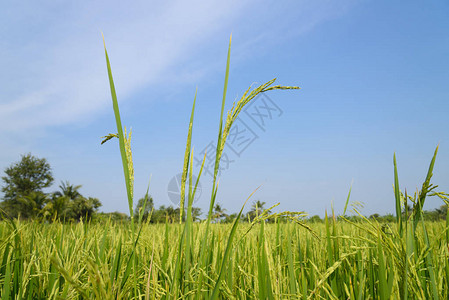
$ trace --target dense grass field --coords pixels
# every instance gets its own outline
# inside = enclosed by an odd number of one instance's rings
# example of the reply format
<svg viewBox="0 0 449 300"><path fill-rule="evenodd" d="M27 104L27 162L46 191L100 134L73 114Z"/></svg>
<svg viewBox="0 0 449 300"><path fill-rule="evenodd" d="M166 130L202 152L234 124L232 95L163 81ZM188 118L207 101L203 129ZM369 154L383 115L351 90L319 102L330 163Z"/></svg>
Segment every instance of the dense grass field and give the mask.
<svg viewBox="0 0 449 300"><path fill-rule="evenodd" d="M329 217L327 224L310 224L316 236L302 226L292 223L257 224L248 232L250 225L241 223L236 233L236 239L224 270L218 299L406 299L405 291L410 299L449 299L449 243L448 224L443 222L425 223L427 237L421 229L416 232L416 238L400 238L395 224L381 225L367 221L353 224L344 220L338 222ZM3 221L0 225L0 273L1 299L14 299L205 299L211 296L222 268L231 225L212 224L205 255L207 263L205 267L198 267L201 253L201 238L205 232L205 223L194 224L190 252L190 267L185 263L186 255L179 255L179 241L183 235L183 226L178 224L143 224L139 239L135 248L130 242L131 229L129 224L42 224L30 222L16 222L15 226Z"/></svg>

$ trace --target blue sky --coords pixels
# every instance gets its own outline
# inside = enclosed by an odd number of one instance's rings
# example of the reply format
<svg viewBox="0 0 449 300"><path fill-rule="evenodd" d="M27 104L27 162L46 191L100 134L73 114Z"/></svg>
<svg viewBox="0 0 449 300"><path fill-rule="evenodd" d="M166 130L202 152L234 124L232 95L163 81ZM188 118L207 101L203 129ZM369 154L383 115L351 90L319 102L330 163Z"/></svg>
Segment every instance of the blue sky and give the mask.
<svg viewBox="0 0 449 300"><path fill-rule="evenodd" d="M221 174L218 201L230 212L237 211L252 191L262 185L253 197L270 205L280 202L279 210L301 211L323 215L333 202L337 214L342 212L349 187L353 181L351 201L364 202L363 214L394 212L393 177L393 152L397 155L401 188L411 193L421 186L435 147L440 144L433 181L443 191L449 191L449 138L447 113L449 109L449 3L445 1L420 2L355 1L266 1L263 5L255 1L174 1L169 3L134 1L131 6L118 1L80 1L71 3L55 1L6 2L0 12L0 121L0 169L4 169L25 153L47 158L53 169L55 183L49 191L56 190L61 179L82 186L81 193L101 199L105 211L128 211L117 141L100 146L100 137L115 131L101 33L105 34L124 125L132 127L136 198L143 196L151 175L150 194L154 197L156 205L171 205L166 189L170 179L181 171L189 116L195 90L198 86L197 107L193 132L193 142L196 154L216 140L229 35L233 36L227 108L252 84L260 84L276 77L279 84L301 86L300 91L277 91L266 94L280 110L261 130L246 114L241 117L257 138ZM204 190L196 205L207 211L210 194L210 177L204 176L201 181ZM432 209L442 204L440 200L429 198L426 209Z"/></svg>

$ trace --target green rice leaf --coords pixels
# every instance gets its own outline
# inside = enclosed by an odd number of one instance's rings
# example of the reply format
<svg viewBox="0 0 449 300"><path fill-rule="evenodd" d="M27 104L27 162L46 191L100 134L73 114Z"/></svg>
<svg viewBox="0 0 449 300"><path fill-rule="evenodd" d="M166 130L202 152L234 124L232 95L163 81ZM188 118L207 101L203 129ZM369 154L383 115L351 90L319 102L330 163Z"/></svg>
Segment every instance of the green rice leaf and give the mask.
<svg viewBox="0 0 449 300"><path fill-rule="evenodd" d="M184 162L181 181L180 210L180 223L182 223L184 211L185 193L185 188L188 170L190 154L191 150L192 129L193 125L194 115L195 106L197 94L197 90L196 89L190 118L185 153L184 158Z"/></svg>
<svg viewBox="0 0 449 300"><path fill-rule="evenodd" d="M126 187L128 199L129 209L130 215L133 219L133 203L131 187L131 181L129 171L128 159L126 154L125 143L125 138L123 132L123 128L121 122L120 114L114 83L109 59L103 34L104 47L109 80L114 113L115 117L118 134L119 140L119 146L121 155Z"/></svg>
<svg viewBox="0 0 449 300"><path fill-rule="evenodd" d="M401 238L403 233L402 222L401 199L398 176L397 165L395 153L393 158L394 166L394 190L395 194L396 210L396 217L399 231Z"/></svg>
<svg viewBox="0 0 449 300"><path fill-rule="evenodd" d="M351 193L352 187L352 182L348 193L348 194L344 209L343 215L346 215L347 208L349 201Z"/></svg>

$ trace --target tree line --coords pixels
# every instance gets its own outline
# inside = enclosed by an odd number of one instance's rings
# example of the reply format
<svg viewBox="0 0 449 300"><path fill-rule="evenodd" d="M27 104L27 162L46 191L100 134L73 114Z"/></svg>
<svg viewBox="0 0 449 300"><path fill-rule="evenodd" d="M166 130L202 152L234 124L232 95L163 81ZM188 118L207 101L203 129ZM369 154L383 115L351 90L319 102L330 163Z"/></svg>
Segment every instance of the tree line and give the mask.
<svg viewBox="0 0 449 300"><path fill-rule="evenodd" d="M92 197L85 197L80 192L81 185L74 185L66 181L61 183L57 191L46 193L42 190L50 187L54 181L50 165L45 158L38 158L29 154L21 155L21 160L4 169L5 175L1 178L3 182L2 188L3 198L0 204L0 219L5 217L52 222L56 221L63 222L73 222L99 220L110 220L123 222L129 220L129 216L121 212L106 213L97 211L102 205L99 199ZM175 207L162 205L156 210L153 199L150 195L144 208L145 198L139 199L135 208L135 212L142 215L143 221L151 223L179 222L180 209ZM212 219L213 223L232 223L238 215L237 213L228 214L226 209L221 204L216 203L213 210ZM265 209L266 202L258 200L252 203L251 210L241 216L241 222L251 222L263 212L271 214L270 210ZM424 220L433 221L446 220L448 205L443 205L432 211L423 211ZM395 222L395 217L391 214L381 216L376 213L366 218L375 219L379 222ZM201 208L193 207L192 212L193 221L200 221L202 214ZM315 215L308 218L309 222L321 222L325 221L319 216ZM355 221L363 221L362 216L345 216L345 218ZM272 222L274 218L270 218L266 222Z"/></svg>
<svg viewBox="0 0 449 300"><path fill-rule="evenodd" d="M92 219L102 205L99 199L91 197L85 197L79 191L82 185L72 185L68 181L62 182L59 186L59 190L47 194L43 190L50 187L54 181L50 165L45 158L38 158L29 154L21 155L21 160L13 164L5 169L5 176L2 177L3 184L1 190L3 193L3 198L0 207L1 217L18 218L26 220L32 219L36 220L52 222L57 221L65 222L74 221L88 221Z"/></svg>
<svg viewBox="0 0 449 300"><path fill-rule="evenodd" d="M137 214L143 213L143 220L149 223L163 223L167 222L171 223L175 222L179 222L180 216L180 208L175 208L172 206L161 205L157 210L154 206L154 202L152 197L149 197L144 211L143 209L146 198L140 198L135 210ZM238 214L237 213L227 214L225 209L220 203L216 203L214 207L211 219L213 223L230 223L234 221ZM255 201L252 205L250 211L246 214L242 214L241 221L251 221L265 210L264 208L265 202ZM201 221L202 212L200 207L192 207L192 218L194 222ZM267 213L272 213L268 209ZM186 213L183 214L185 219Z"/></svg>
<svg viewBox="0 0 449 300"><path fill-rule="evenodd" d="M127 221L129 216L121 212L106 213L97 211L102 205L99 199L92 197L85 197L80 192L81 185L72 185L69 181L61 182L57 191L46 193L43 189L48 189L54 181L50 165L45 158L38 158L30 154L21 155L21 160L7 167L4 172L5 176L1 177L3 184L1 190L4 196L0 204L0 218L19 218L23 220L34 220L50 222L58 221L63 222L102 220ZM137 203L135 210L137 214L143 214L143 220L149 223L179 222L180 208L162 205L156 210L153 198L150 196L144 209L145 198L141 198ZM232 222L238 214L228 214L221 204L217 203L214 207L212 221L224 223ZM264 210L265 202L256 201L249 212L243 216L242 220L252 220ZM193 221L200 221L202 213L200 208L192 207L192 213Z"/></svg>

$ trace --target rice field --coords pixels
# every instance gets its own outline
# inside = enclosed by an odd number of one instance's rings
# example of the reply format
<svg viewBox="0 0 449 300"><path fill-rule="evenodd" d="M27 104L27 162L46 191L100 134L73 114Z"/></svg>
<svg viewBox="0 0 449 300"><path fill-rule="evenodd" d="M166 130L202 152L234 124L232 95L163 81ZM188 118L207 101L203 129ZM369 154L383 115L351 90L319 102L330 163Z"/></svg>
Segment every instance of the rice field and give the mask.
<svg viewBox="0 0 449 300"><path fill-rule="evenodd" d="M0 222L0 293L2 299L326 299L449 299L449 212L445 222L424 222L422 214L426 197L437 196L447 203L448 194L436 192L431 180L438 146L433 156L422 189L412 196L401 191L395 155L393 161L396 210L396 223L380 224L373 220L364 218L354 206L353 212L361 217L361 221L354 222L343 216L336 217L333 212L326 214L324 223L306 223L303 212L270 213L271 208L262 212L250 223L240 222L245 202L233 224L213 224L211 219L219 184L218 173L222 152L232 125L244 107L259 94L275 90L298 90L295 86L274 85L275 79L254 88L250 87L224 117L224 112L229 70L231 44L230 42L227 60L221 112L219 121L213 185L207 219L198 223L192 221L192 206L203 165L198 171L196 185L193 181L193 152L191 143L193 131L195 104L194 98L188 126L181 189L180 220L174 223L154 224L143 222L141 211L133 211L134 203L133 190L134 174L131 146L131 134L122 126L110 62L105 48L106 59L117 132L106 136L105 141L118 139L129 208L130 222L117 223L112 221L74 224L26 222L8 220ZM349 196L343 214L348 210Z"/></svg>
<svg viewBox="0 0 449 300"><path fill-rule="evenodd" d="M317 236L295 223L256 224L248 233L249 224L242 224L238 227L232 250L227 261L223 262L231 225L212 224L209 238L206 242L205 267L200 267L201 243L206 228L204 223L193 225L190 250L188 254L181 250L179 241L183 234L183 224L144 224L140 232L140 237L136 244L132 243L130 224L44 224L34 223L0 224L1 292L2 299L210 299L220 277L221 282L217 296L220 299L447 299L449 274L448 251L448 224L441 222L423 224L427 234L420 228L413 239L408 231L404 239L400 237L393 224L386 229L375 223L366 222L354 224L329 218L327 223L310 225Z"/></svg>

